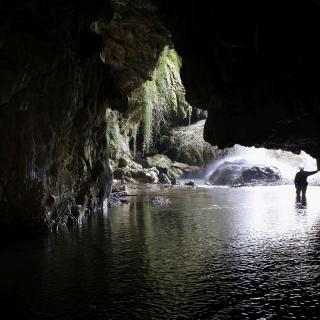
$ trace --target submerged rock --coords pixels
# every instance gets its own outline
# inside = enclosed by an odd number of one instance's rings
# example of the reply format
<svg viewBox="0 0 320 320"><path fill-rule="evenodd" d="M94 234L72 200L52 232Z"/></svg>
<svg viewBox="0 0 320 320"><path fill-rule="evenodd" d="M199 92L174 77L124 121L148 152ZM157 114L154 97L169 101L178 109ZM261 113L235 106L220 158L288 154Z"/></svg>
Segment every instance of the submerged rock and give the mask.
<svg viewBox="0 0 320 320"><path fill-rule="evenodd" d="M237 160L235 161L226 161L219 165L217 169L213 172L209 178L210 183L214 185L222 185L229 186L238 185L259 184L259 185L279 183L281 179L281 175L279 170L276 167L258 164L253 164L245 160Z"/></svg>
<svg viewBox="0 0 320 320"><path fill-rule="evenodd" d="M171 204L170 198L161 196L157 196L151 199L151 203L154 205L167 205Z"/></svg>
<svg viewBox="0 0 320 320"><path fill-rule="evenodd" d="M125 191L120 191L122 192L117 192L111 193L108 199L108 207L116 207L120 206L125 203L128 203L128 193Z"/></svg>

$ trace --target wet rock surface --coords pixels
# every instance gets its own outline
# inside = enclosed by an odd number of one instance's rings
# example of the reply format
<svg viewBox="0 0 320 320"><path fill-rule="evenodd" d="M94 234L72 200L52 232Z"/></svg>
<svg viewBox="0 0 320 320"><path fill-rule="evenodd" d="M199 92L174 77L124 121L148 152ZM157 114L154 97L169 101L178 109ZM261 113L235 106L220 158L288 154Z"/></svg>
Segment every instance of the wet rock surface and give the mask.
<svg viewBox="0 0 320 320"><path fill-rule="evenodd" d="M112 192L108 198L107 203L108 201L108 207L111 208L120 206L128 203L128 193L125 191L120 191L118 192Z"/></svg>
<svg viewBox="0 0 320 320"><path fill-rule="evenodd" d="M196 185L194 181L192 180L185 182L184 185L187 186L195 187Z"/></svg>
<svg viewBox="0 0 320 320"><path fill-rule="evenodd" d="M239 160L235 161L226 161L219 165L211 175L210 174L209 180L211 184L216 185L230 186L237 185L260 185L275 184L279 184L281 180L281 176L280 172L276 167L270 166L253 164L245 160Z"/></svg>
<svg viewBox="0 0 320 320"><path fill-rule="evenodd" d="M106 138L106 107L125 111L128 107L127 95L133 90L140 87L149 77L167 40L168 33L156 17L154 6L143 1L127 2L96 0L92 1L54 0L44 4L38 1L24 0L3 1L0 5L0 151L0 230L28 230L33 233L42 230L55 230L66 225L66 221L73 220L73 212L77 214L79 206L91 212L101 208L111 189L112 174L108 159L108 150ZM153 172L144 172L141 177L149 182L155 178ZM49 195L54 195L57 200L53 202ZM120 166L126 167L123 161Z"/></svg>
<svg viewBox="0 0 320 320"><path fill-rule="evenodd" d="M171 185L171 181L167 175L163 173L162 172L159 176L159 183L164 184Z"/></svg>
<svg viewBox="0 0 320 320"><path fill-rule="evenodd" d="M171 204L171 202L169 198L167 197L160 196L156 196L151 199L151 204L156 206L160 206L167 205Z"/></svg>

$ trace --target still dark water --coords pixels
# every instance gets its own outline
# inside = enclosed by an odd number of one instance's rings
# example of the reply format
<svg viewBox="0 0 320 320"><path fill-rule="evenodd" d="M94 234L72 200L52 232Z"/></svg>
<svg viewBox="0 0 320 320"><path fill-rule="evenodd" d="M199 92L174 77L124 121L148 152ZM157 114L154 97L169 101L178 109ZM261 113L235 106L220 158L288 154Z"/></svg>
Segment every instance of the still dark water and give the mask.
<svg viewBox="0 0 320 320"><path fill-rule="evenodd" d="M320 188L309 187L306 207L295 203L294 186L275 187L231 188L166 188L135 192L139 197L132 197L130 203L120 208L111 209L106 216L98 215L66 233L55 235L2 249L0 253L0 319L12 319L17 316L21 319L272 319L320 319ZM170 197L172 205L168 207L154 207L149 202L152 196L161 194Z"/></svg>

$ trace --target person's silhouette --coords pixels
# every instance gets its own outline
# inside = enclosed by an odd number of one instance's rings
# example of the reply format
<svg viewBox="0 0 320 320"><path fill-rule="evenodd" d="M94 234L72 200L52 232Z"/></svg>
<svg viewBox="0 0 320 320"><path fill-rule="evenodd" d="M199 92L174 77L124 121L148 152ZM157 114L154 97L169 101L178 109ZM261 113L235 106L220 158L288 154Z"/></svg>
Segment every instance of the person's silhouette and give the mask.
<svg viewBox="0 0 320 320"><path fill-rule="evenodd" d="M298 172L297 173L294 180L296 190L297 200L300 200L300 196L302 192L302 200L305 201L306 199L306 192L308 184L307 179L307 177L314 174L318 172L318 170L314 171L304 171L304 168L301 164L299 167L300 171Z"/></svg>

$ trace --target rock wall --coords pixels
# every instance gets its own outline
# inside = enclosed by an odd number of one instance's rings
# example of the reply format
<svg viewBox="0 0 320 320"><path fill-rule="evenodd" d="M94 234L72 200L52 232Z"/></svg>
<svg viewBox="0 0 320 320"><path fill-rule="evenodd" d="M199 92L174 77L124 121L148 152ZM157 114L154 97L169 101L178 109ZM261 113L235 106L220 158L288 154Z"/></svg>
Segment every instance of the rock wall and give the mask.
<svg viewBox="0 0 320 320"><path fill-rule="evenodd" d="M129 6L125 1L113 2L98 0L89 1L55 0L49 2L12 0L0 3L0 165L0 233L15 231L33 232L42 229L58 229L101 207L111 188L112 178L107 152L105 111L107 107L122 110L128 108L128 93L148 79L167 40L167 32L155 18L154 7L143 1L137 1Z"/></svg>
<svg viewBox="0 0 320 320"><path fill-rule="evenodd" d="M108 109L107 114L108 123L110 123L107 132L109 143L110 158L116 162L122 157L128 159L136 155L136 152L147 154L159 146L162 136L168 134L171 128L183 123L188 125L192 112L192 107L185 101L185 91L181 81L180 75L181 61L175 50L166 46L160 55L157 65L151 75L151 79L143 83L143 85L129 94L129 107L126 112Z"/></svg>
<svg viewBox="0 0 320 320"><path fill-rule="evenodd" d="M319 1L262 1L239 1L233 0L209 2L193 0L184 5L161 0L162 16L172 34L175 46L183 61L182 77L187 93L187 99L192 105L208 109L208 118L205 129L205 140L222 148L231 146L236 143L244 145L252 145L286 149L297 153L302 149L315 157L320 157L320 128L318 124L320 115L320 98L318 77L320 70L319 50L320 10Z"/></svg>
<svg viewBox="0 0 320 320"><path fill-rule="evenodd" d="M208 165L213 161L225 155L225 152L211 145L203 139L205 120L202 120L188 126L178 127L173 128L164 136L162 138L165 153L169 155L172 160L201 167L204 167Z"/></svg>

